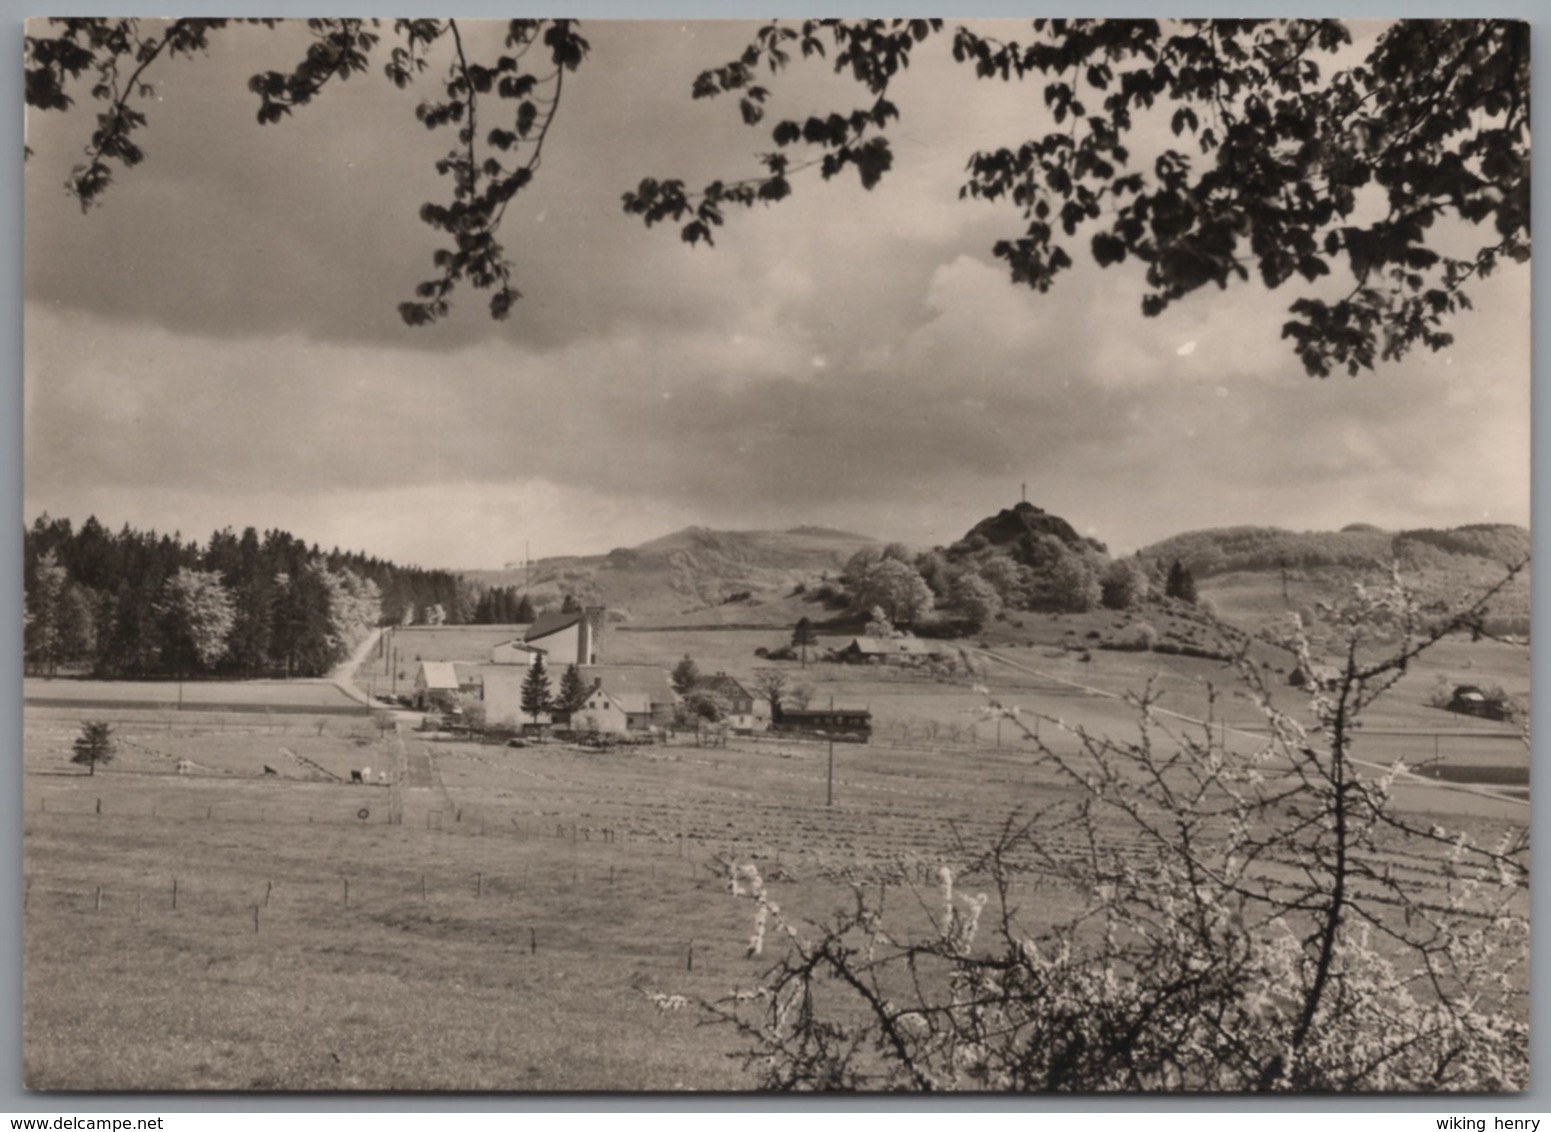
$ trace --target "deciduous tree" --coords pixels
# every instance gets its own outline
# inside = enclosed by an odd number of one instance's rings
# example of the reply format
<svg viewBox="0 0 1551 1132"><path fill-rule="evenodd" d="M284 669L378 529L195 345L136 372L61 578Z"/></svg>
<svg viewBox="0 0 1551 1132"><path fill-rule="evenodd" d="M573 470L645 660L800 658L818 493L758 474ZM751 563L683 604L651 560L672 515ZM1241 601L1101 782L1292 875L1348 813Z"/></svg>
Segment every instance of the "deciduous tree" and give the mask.
<svg viewBox="0 0 1551 1132"><path fill-rule="evenodd" d="M966 570L958 575L953 584L950 593L951 605L977 630L992 619L1001 608L1001 600L995 588L983 578L974 572Z"/></svg>
<svg viewBox="0 0 1551 1132"><path fill-rule="evenodd" d="M236 620L233 602L217 572L181 568L165 583L158 609L165 627L165 649L172 649L174 666L181 675L189 661L208 669L226 654L228 640Z"/></svg>
<svg viewBox="0 0 1551 1132"><path fill-rule="evenodd" d="M766 668L755 671L753 691L768 701L772 722L779 722L784 697L790 685L790 678L787 673L779 669Z"/></svg>
<svg viewBox="0 0 1551 1132"><path fill-rule="evenodd" d="M1023 712L986 696L992 713L1023 731L1034 767L1051 782L1033 810L1014 814L988 846L961 846L915 901L931 918L904 931L862 884L852 905L819 924L802 924L773 901L754 863L729 866L732 893L756 904L749 955L773 954L755 981L705 1006L740 1037L755 1086L773 1090L1362 1092L1511 1091L1525 1088L1528 1074L1528 832L1515 823L1487 839L1397 809L1390 788L1404 770L1367 767L1360 757L1361 716L1443 637L1477 623L1501 586L1452 614L1425 611L1399 584L1362 591L1335 613L1343 659L1333 687L1310 690L1307 725L1273 705L1259 667L1241 650L1234 663L1244 691L1265 716L1264 740L1245 749L1212 726L1173 728L1155 713L1156 689L1139 696L1140 728L1118 738L1039 715L1064 742L1044 741ZM1041 879L1041 900L1014 891L1032 875ZM1306 659L1307 640L1288 641Z"/></svg>
<svg viewBox="0 0 1551 1132"><path fill-rule="evenodd" d="M1399 21L1382 30L1359 58L1349 28L1339 20L1039 20L1013 35L926 19L812 19L761 25L739 56L694 78L693 98L733 97L742 121L763 133L756 170L690 187L679 177L646 177L624 195L624 210L649 225L670 221L686 243L710 245L731 210L784 201L810 169L826 180L850 172L869 190L894 168L889 132L901 118L891 93L921 51L943 49L981 81L1037 84L1044 111L1031 133L970 155L961 197L1011 204L1020 225L990 248L1015 282L1044 292L1084 254L1102 267L1133 259L1146 267L1141 313L1154 316L1196 289L1244 284L1299 288L1282 331L1311 375L1360 371L1419 346L1448 346L1447 317L1470 305L1465 284L1529 253L1529 26L1524 22L1478 19ZM260 124L279 123L329 88L371 70L373 53L386 50L385 74L400 89L434 75L434 88L415 112L423 127L450 132L453 145L435 164L450 190L419 213L445 242L433 255L434 272L399 309L411 326L444 318L459 285L490 292L490 314L503 318L519 295L501 231L508 207L535 178L570 75L589 57L590 45L571 20L510 20L501 46L481 58L459 20L396 19L385 50L380 20L308 20L313 42L292 69L255 73L248 82ZM274 20L68 18L30 24L25 41L25 98L35 112L63 112L86 91L99 111L69 188L86 208L100 200L119 172L139 164L156 72L170 61L200 55L233 23L273 28ZM860 86L860 104L766 122L772 87L797 59L821 61ZM1479 230L1463 251L1439 233L1450 227ZM1164 122L1173 139L1157 146L1146 136ZM1319 286L1327 275L1342 281L1336 297Z"/></svg>
<svg viewBox="0 0 1551 1132"><path fill-rule="evenodd" d="M934 600L932 592L916 569L908 563L893 556L871 561L848 581L853 606L858 609L881 607L892 624L910 624L932 609Z"/></svg>

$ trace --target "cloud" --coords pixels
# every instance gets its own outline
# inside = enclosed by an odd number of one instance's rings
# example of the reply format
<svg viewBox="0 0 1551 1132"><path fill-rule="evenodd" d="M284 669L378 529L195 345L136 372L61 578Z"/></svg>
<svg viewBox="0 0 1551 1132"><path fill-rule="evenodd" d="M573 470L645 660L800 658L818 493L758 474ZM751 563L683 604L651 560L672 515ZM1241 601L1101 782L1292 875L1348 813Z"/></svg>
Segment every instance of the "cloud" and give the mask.
<svg viewBox="0 0 1551 1132"><path fill-rule="evenodd" d="M555 549L608 549L693 521L724 526L827 524L923 544L950 540L1029 485L1031 499L1122 547L1221 521L1336 526L1355 519L1420 525L1528 516L1528 273L1508 270L1483 283L1448 355L1420 355L1353 380L1310 381L1279 335L1293 293L1248 285L1205 290L1144 319L1140 265L1099 269L1084 257L1044 296L1014 284L988 248L1020 227L1016 209L955 199L967 152L1028 135L1028 92L970 80L943 60L923 59L900 90L895 169L875 191L805 173L791 201L731 216L712 250L621 215L619 193L647 173L703 180L749 173L769 131L743 127L733 103L688 98L689 77L738 53L749 25L595 25L593 66L577 72L539 179L508 215L506 231L524 296L509 323L493 324L466 293L448 324L419 332L402 327L393 308L428 271L433 234L413 218L420 202L444 189L429 164L447 141L413 125L413 103L371 74L339 88L276 128L256 128L242 78L295 55L300 38L256 35L168 72L145 135L148 157L84 218L55 188L78 153L80 117L34 116L27 189L27 506L65 513L84 507L165 529L259 523L428 564L498 565L512 557L507 531L531 529ZM858 89L821 67L778 89L771 119L856 101Z"/></svg>

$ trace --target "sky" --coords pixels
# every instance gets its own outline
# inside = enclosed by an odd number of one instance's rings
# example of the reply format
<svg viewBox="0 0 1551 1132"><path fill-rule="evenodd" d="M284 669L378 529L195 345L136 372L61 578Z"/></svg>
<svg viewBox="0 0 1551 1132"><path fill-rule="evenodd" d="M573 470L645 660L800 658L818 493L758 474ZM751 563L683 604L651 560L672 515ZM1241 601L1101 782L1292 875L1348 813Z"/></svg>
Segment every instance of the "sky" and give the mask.
<svg viewBox="0 0 1551 1132"><path fill-rule="evenodd" d="M1020 494L1122 552L1186 530L1240 523L1326 530L1361 521L1394 527L1530 521L1529 269L1508 267L1471 290L1477 309L1450 325L1456 344L1351 378L1311 379L1279 335L1294 289L1210 288L1144 319L1140 270L1080 263L1043 296L1012 284L990 248L1022 227L1014 208L956 199L970 152L1025 139L1049 127L1037 85L977 83L948 57L950 36L930 44L895 89L894 170L869 194L848 174L827 183L807 173L788 202L731 216L714 249L684 245L671 226L649 230L620 209L621 194L646 176L728 180L756 173L771 121L864 102L864 93L815 64L797 66L777 81L766 126L745 128L732 101L690 99L693 75L736 56L756 24L587 23L592 54L567 85L538 179L509 209L503 233L523 297L506 323L492 322L478 293L461 289L444 324L411 330L395 309L432 270L436 234L417 219L420 204L444 192L433 165L453 141L413 117L432 85L399 93L374 65L277 126L258 127L248 76L295 63L308 40L300 27L218 33L208 57L173 61L158 73L140 140L147 155L86 215L61 188L91 129L89 104L63 115L29 111L25 203L25 511L206 537L217 528L255 526L423 566L468 568L632 545L690 524L733 529L827 525L922 547L949 542ZM471 51L493 53L503 27L467 28ZM1160 123L1142 123L1138 151L1167 137Z"/></svg>

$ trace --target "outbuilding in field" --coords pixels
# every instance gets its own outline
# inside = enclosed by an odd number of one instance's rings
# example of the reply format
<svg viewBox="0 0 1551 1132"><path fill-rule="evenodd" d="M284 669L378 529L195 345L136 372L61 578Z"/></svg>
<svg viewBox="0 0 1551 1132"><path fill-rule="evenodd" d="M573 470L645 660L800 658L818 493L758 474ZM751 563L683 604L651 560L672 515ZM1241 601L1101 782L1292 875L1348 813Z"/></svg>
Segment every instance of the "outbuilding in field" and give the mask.
<svg viewBox="0 0 1551 1132"><path fill-rule="evenodd" d="M437 710L449 710L456 705L456 699L461 689L459 675L453 662L447 661L423 661L417 670L414 682L413 700L415 708L420 711Z"/></svg>
<svg viewBox="0 0 1551 1132"><path fill-rule="evenodd" d="M840 658L849 663L907 663L911 661L938 659L949 654L953 650L942 642L925 640L914 637L882 638L860 636L854 638L838 652Z"/></svg>

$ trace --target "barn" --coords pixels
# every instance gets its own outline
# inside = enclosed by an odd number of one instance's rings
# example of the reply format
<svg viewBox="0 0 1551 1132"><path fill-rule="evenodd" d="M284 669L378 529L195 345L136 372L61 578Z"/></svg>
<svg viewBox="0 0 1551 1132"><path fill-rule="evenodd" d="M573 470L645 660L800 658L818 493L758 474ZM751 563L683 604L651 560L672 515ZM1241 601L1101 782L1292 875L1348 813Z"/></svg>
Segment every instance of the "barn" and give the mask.
<svg viewBox="0 0 1551 1132"><path fill-rule="evenodd" d="M923 660L938 659L949 654L952 650L942 642L923 640L915 637L877 638L861 636L853 638L838 654L847 663L906 663Z"/></svg>
<svg viewBox="0 0 1551 1132"><path fill-rule="evenodd" d="M438 709L446 710L454 706L456 697L461 689L459 675L453 662L443 661L425 661L420 664L415 676L413 696L416 709L423 711Z"/></svg>
<svg viewBox="0 0 1551 1132"><path fill-rule="evenodd" d="M597 638L604 619L603 607L590 607L583 611L567 613L547 613L542 615L530 626L522 641L523 646L543 651L546 663L552 670L561 671L569 664L581 666L596 664L598 657Z"/></svg>

